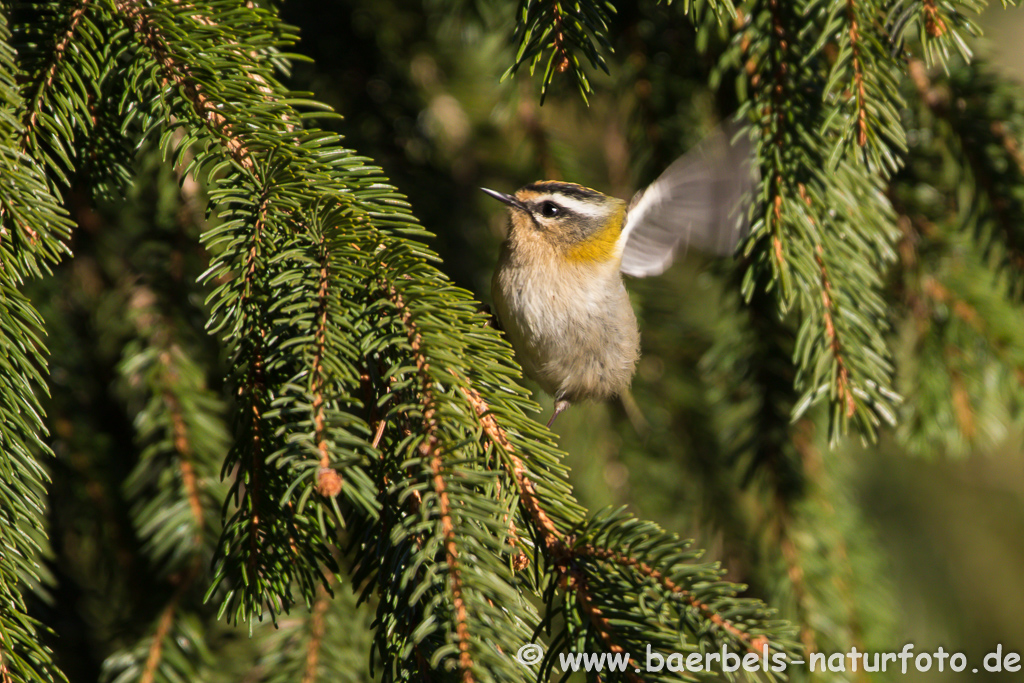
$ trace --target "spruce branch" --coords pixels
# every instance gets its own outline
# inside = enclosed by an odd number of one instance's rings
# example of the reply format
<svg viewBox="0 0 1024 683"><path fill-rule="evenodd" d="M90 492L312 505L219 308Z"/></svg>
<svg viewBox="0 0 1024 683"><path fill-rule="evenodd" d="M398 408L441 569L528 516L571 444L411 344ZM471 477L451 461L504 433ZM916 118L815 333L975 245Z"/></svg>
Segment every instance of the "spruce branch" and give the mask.
<svg viewBox="0 0 1024 683"><path fill-rule="evenodd" d="M838 507L836 501L841 498L841 489L835 484L840 475L829 471L814 441L814 424L805 420L794 426L792 443L806 479L806 495L798 501L778 502L773 528L793 591L794 606L800 615L801 639L807 653L835 651L851 645L861 650L865 649L864 615L871 611L858 598L859 588L851 555L851 540L841 520L853 512L846 506ZM818 526L829 541L813 540L803 531L810 525ZM843 635L835 628L827 629L815 624L822 621L824 611L832 623L843 623ZM821 561L821 554L827 555L826 561Z"/></svg>
<svg viewBox="0 0 1024 683"><path fill-rule="evenodd" d="M980 35L980 29L975 19L988 3L983 0L898 0L889 7L887 26L894 42L898 45L903 44L912 28L916 28L917 42L924 50L927 66L948 65L952 58L957 55L969 62L973 54L966 40Z"/></svg>
<svg viewBox="0 0 1024 683"><path fill-rule="evenodd" d="M318 677L318 666L320 659L321 651L324 646L324 640L326 628L325 615L330 606L331 596L323 586L318 586L317 591L317 597L313 605L310 620L310 636L306 648L306 655L304 669L302 677L302 683L314 683Z"/></svg>
<svg viewBox="0 0 1024 683"><path fill-rule="evenodd" d="M47 350L42 341L44 330L42 319L21 289L27 279L43 274L67 251L65 244L71 225L38 165L21 150L24 133L19 114L25 105L14 76L18 73L6 12L0 12L0 175L4 180L0 185L0 347L4 348L0 372L0 468L5 474L0 480L0 597L0 675L7 680L51 681L64 680L42 638L46 628L28 614L24 592L40 585L43 574L40 560L46 544L44 492L49 479L44 462L52 453L44 439L48 434L40 397L46 395Z"/></svg>
<svg viewBox="0 0 1024 683"><path fill-rule="evenodd" d="M963 167L971 172L963 175L965 181L978 186L973 209L981 214L992 213L996 230L985 230L986 221L979 221L976 236L984 252L998 258L1006 272L1019 282L1015 288L1024 293L1024 285L1015 275L1024 263L1024 232L1020 228L1024 207L1014 190L1024 177L1024 167L1016 138L1013 131L1024 123L1024 111L1015 95L1001 87L984 64L963 64L953 71L953 77L942 82L934 82L925 63L910 56L907 65L916 93L931 114L949 130L954 148L963 159ZM963 112L951 105L951 101L968 101L983 103L986 109Z"/></svg>
<svg viewBox="0 0 1024 683"><path fill-rule="evenodd" d="M623 646L617 642L614 635L615 629L611 622L602 612L601 608L591 600L591 592L587 583L586 575L582 572L572 572L565 584L573 593L581 612L585 617L591 628L595 629L602 648L614 654L620 654L625 653ZM629 656L626 674L627 680L638 682L643 680L635 671L641 671L640 663L635 657Z"/></svg>
<svg viewBox="0 0 1024 683"><path fill-rule="evenodd" d="M853 96L855 103L856 114L855 123L857 144L862 147L866 146L868 134L865 79L864 72L865 68L860 41L859 28L855 12L856 4L853 0L848 0L846 11L849 26L847 34L851 52L850 58L853 69L853 86L855 91Z"/></svg>
<svg viewBox="0 0 1024 683"><path fill-rule="evenodd" d="M644 647L631 632L633 620L644 625L642 633L649 634L665 629L656 641L663 651L671 649L669 642L660 640L670 633L677 637L674 627L685 627L708 638L707 625L724 633L730 644L763 655L763 648L788 653L793 651L781 624L767 621L757 601L734 600L728 586L718 581L719 572L706 566L681 564L680 560L694 560L699 554L679 547L679 539L663 532L654 525L640 522L618 512L587 521L578 520L572 533L563 532L547 511L526 464L520 457L478 393L469 386L462 391L480 419L483 431L495 447L500 447L508 470L517 485L521 507L544 555L545 562L552 572L549 584L568 592L562 609L570 625L580 617L595 630L601 649L625 653L630 646ZM687 606L679 614L679 624L666 625L657 618L641 613L633 604L626 608L611 597L619 592L608 584L609 568L632 576L629 583L636 585L638 578L651 581L672 598ZM665 548L676 545L677 551L660 568L636 558L638 554L657 558L659 543ZM556 659L557 648L548 649L542 671L550 669ZM742 622L723 616L724 612L744 614ZM606 609L617 615L614 624L605 615ZM644 680L627 670L626 675L629 680ZM555 643L572 641L559 638Z"/></svg>
<svg viewBox="0 0 1024 683"><path fill-rule="evenodd" d="M412 451L405 456L404 474L390 484L410 492L406 499L414 505L412 520L396 520L399 526L417 531L407 536L419 553L430 553L434 547L445 569L439 584L436 569L419 577L430 592L443 591L454 650L453 666L460 680L470 681L495 675L484 663L496 654L487 641L498 637L502 666L519 666L506 655L519 646L507 636L493 633L490 626L480 629L483 621L491 622L498 606L508 601L483 582L476 564L482 560L481 550L488 547L496 560L510 550L506 539L508 512L507 508L495 518L506 520L504 528L489 521L507 501L488 502L477 489L484 481L493 481L494 490L500 490L500 480L488 472L489 466L459 457L453 451L452 421L459 419L446 406L452 401L443 385L457 378L451 372L450 362L437 367L437 333L427 331L435 326L422 318L427 311L414 307L402 289L412 283L388 271L376 282L402 329L415 379L413 385L400 380L386 390L389 397L412 390L417 398L416 417L406 414L399 421L418 420L403 441ZM382 604L388 603L393 578L381 575ZM492 510L485 525L475 511L482 503ZM420 525L406 526L422 517L432 520L429 530ZM432 660L437 656L424 650L424 660ZM464 564L464 556L477 558L470 564ZM528 631L520 631L520 637L526 639ZM384 256L384 264L392 260Z"/></svg>
<svg viewBox="0 0 1024 683"><path fill-rule="evenodd" d="M914 345L913 359L901 369L900 380L911 400L904 408L898 435L904 445L914 452L960 454L987 442L1017 420L1022 374L1016 325L1024 283L1019 276L1022 253L1021 222L1024 212L1019 186L1024 175L1019 164L1015 132L1021 130L1024 114L1017 94L999 82L984 63L950 62L948 74L930 71L922 58L907 57L910 124L929 132L912 151L913 175L897 179L889 192L899 209L903 231L898 291L906 318L903 338ZM942 206L920 201L914 187L934 187L951 198Z"/></svg>
<svg viewBox="0 0 1024 683"><path fill-rule="evenodd" d="M317 292L316 328L314 340L315 350L311 368L311 386L313 422L315 434L314 439L320 457L317 475L317 492L326 498L332 498L339 494L344 481L336 471L330 467L330 453L325 422L325 404L324 389L326 382L324 362L327 351L327 329L329 309L329 289L330 279L328 253L325 241L322 237L319 249L319 286Z"/></svg>
<svg viewBox="0 0 1024 683"><path fill-rule="evenodd" d="M583 544L576 551L581 557L590 557L611 562L618 566L631 569L661 585L664 589L680 597L705 619L721 629L734 640L744 645L744 650L761 655L763 647L769 644L767 639L760 636L753 638L696 596L692 591L682 587L646 563L611 549L595 547L589 544Z"/></svg>
<svg viewBox="0 0 1024 683"><path fill-rule="evenodd" d="M725 472L712 471L719 478L731 473L736 489L725 488L731 499L715 490L716 480L702 473L694 488L712 497L706 513L710 534L725 536L736 549L722 558L735 581L743 581L799 627L799 640L807 653L838 651L867 642L864 624L884 623L872 611L875 601L858 599L861 588L854 579L862 561L860 550L856 566L851 559L847 504L836 501L843 494L832 472L843 467L846 460L835 453L824 460L816 445L815 420L805 417L792 424L788 415L799 396L794 390L791 364L794 340L790 323L765 314L766 293L759 293L750 307L739 306L729 290L723 310L736 310L715 328L710 349L701 360L708 401L719 408L709 426L710 440L722 439L722 452L713 451L709 457L728 464ZM870 538L863 541L870 549L875 543ZM748 514L739 514L727 508L739 508Z"/></svg>
<svg viewBox="0 0 1024 683"><path fill-rule="evenodd" d="M21 67L27 76L22 87L23 100L19 113L22 129L20 147L22 152L43 164L53 191L60 185L68 186L79 154L75 144L90 137L94 127L93 107L98 86L111 66L102 60L103 35L97 22L99 7L88 0L60 3L37 0L18 9L35 15L40 34L29 34L23 24L14 36Z"/></svg>
<svg viewBox="0 0 1024 683"><path fill-rule="evenodd" d="M125 480L124 489L135 514L134 521L140 537L146 542L150 562L166 577L194 573L196 565L203 563L209 534L216 535L217 530L211 519L216 513L220 491L214 479L227 446L227 436L220 421L223 407L206 386L201 369L176 340L172 323L165 317L152 290L144 285L135 285L129 294L128 311L138 337L126 346L119 370L131 396L130 402L144 406L135 414L136 440L140 446L139 462Z"/></svg>
<svg viewBox="0 0 1024 683"><path fill-rule="evenodd" d="M202 505L200 501L200 495L195 468L190 459L191 451L188 441L189 437L180 405L176 398L169 393L164 396L167 409L171 416L173 423L175 448L182 457L179 465L182 479L190 510L197 529L197 546L200 539L200 535L205 525Z"/></svg>
<svg viewBox="0 0 1024 683"><path fill-rule="evenodd" d="M66 16L66 27L55 39L53 47L45 53L42 68L37 70L31 82L22 87L22 91L30 94L22 115L23 140L22 151L27 154L37 146L39 118L47 100L53 97L54 84L58 79L58 73L67 60L67 52L90 6L89 0L81 0Z"/></svg>
<svg viewBox="0 0 1024 683"><path fill-rule="evenodd" d="M986 443L1006 420L1017 419L1012 411L1008 416L993 406L1013 404L1024 388L1024 357L1019 352L1021 316L1012 282L991 275L981 245L967 241L961 224L933 224L917 215L900 220L908 234L901 249L900 294L907 317L906 328L914 345L916 362L903 368L901 381L909 398L897 434L910 450L929 455L937 451L958 454L975 444ZM978 382L978 377L998 378L994 381Z"/></svg>
<svg viewBox="0 0 1024 683"><path fill-rule="evenodd" d="M420 453L429 463L433 493L436 497L447 571L447 577L453 612L454 635L458 649L458 667L462 683L473 683L476 679L473 672L475 667L472 654L468 618L460 567L460 553L446 481L442 458L442 445L437 433L437 398L434 391L434 383L429 373L429 361L421 351L423 339L412 312L394 286L385 284L388 295L397 310L408 333L409 343L420 379L423 411L422 426L424 438L419 447Z"/></svg>
<svg viewBox="0 0 1024 683"><path fill-rule="evenodd" d="M154 683L164 657L164 648L168 637L175 622L175 616L182 594L191 582L191 576L181 583L169 602L162 611L157 621L157 625L152 637L144 667L140 679L140 683Z"/></svg>
<svg viewBox="0 0 1024 683"><path fill-rule="evenodd" d="M195 586L194 582L200 573L196 572L182 579L158 613L147 634L132 646L109 656L103 663L101 680L110 683L128 683L132 681L195 680L203 676L203 668L213 665L211 652L207 645L209 634L204 631L202 622L187 604L187 596Z"/></svg>
<svg viewBox="0 0 1024 683"><path fill-rule="evenodd" d="M460 574L460 555L451 513L451 504L446 490L442 467L442 460L436 447L429 452L431 467L434 473L433 484L435 493L438 497L440 521L444 538L445 556L447 564L453 611L454 631L459 651L458 664L461 671L461 682L466 683L474 683L473 671L474 665L471 649L467 609L463 594L464 590Z"/></svg>
<svg viewBox="0 0 1024 683"><path fill-rule="evenodd" d="M218 111L217 103L207 95L192 77L191 68L174 54L168 45L168 41L143 5L132 0L119 0L114 4L125 24L149 51L156 63L160 66L164 79L176 86L191 103L194 113L221 138L228 152L245 170L253 172L255 167L243 140L233 128L229 119ZM215 26L215 22L197 12L191 18L198 23Z"/></svg>
<svg viewBox="0 0 1024 683"><path fill-rule="evenodd" d="M287 632L264 661L288 663L269 678L312 681L325 669L338 635L335 589L349 582L376 606L375 643L386 681L441 675L472 682L523 676L513 651L544 626L560 625L540 674L567 648L625 652L649 642L661 652L723 644L748 652L792 653L790 630L682 540L619 510L590 516L574 500L560 453L527 414L536 409L519 386L509 347L475 315L476 304L442 275L407 205L376 169L344 147L337 136L306 127L305 96L285 90L273 75L293 34L267 10L220 0L207 7L119 0L111 5L70 5L70 30L55 37L50 58L28 71L28 109L15 102L13 134L1 128L0 146L22 144L21 155L0 160L24 188L39 182L39 207L0 201L3 304L1 332L15 350L5 386L41 386L43 360L38 316L15 291L34 266L55 260L63 247L39 228L62 225L51 184L29 159L51 154L57 181L72 171L71 159L109 160L108 132L141 139L156 137L182 178L210 189L203 243L210 249L210 330L226 346L237 439L221 471L232 480L209 600L232 620L253 622L269 614ZM882 181L896 172L902 141L891 63L875 0L830 3L755 1L732 29L746 68L738 79L763 173L744 283L745 295L790 318L770 328L791 338L754 356L755 420L700 453L733 456L714 476L729 496L719 519L743 515L738 505L764 493L782 567L805 604L813 599L814 548L799 547L802 470L793 464L794 430L786 422L827 401L833 440L852 424L869 437L893 415L892 361L883 340L889 319L879 274L893 259L894 213ZM175 534L157 529L150 514L131 514L152 558L161 544L188 559L174 577L195 588L211 530L205 484L202 384L188 384L192 360L163 335L172 324L161 320L159 333L138 332L137 372L148 372L138 432L164 460L163 476L174 479ZM986 271L972 250L963 271L905 275L930 323L945 309L955 319L925 343L946 357L952 419L970 440L982 430L983 408L972 396L973 361L952 352L962 339L983 340L998 366L1017 369L1018 337L993 323L1014 296L985 297L961 283ZM1017 206L993 170L1006 163L1014 179L1022 167L1014 120L983 116L987 152L968 164L974 202L957 215L957 224L1012 264L1014 236L992 230L990 217L1011 229ZM586 77L576 54L598 59L611 25L604 6L528 1L522 22L539 12L516 64L548 60L543 90L562 66ZM152 623L152 635L106 669L122 678L192 677L173 664L205 639L178 592ZM86 70L109 85L83 109L97 120L76 123L60 118L80 104L61 103L60 78L75 73L78 45L88 45L94 20L116 37ZM39 525L37 490L19 500L16 482L0 488L4 543L31 558L40 552L35 538L15 538L20 526ZM38 403L17 402L15 459L41 447ZM67 154L30 149L23 130L75 132ZM944 4L921 0L919 19L938 39L953 31ZM549 609L544 619L524 594L538 592ZM349 545L349 568L332 553L338 539ZM931 115L948 117L940 96L929 106ZM309 615L280 616L303 601ZM805 643L825 645L819 633L804 631ZM754 475L772 479L752 493ZM24 611L15 590L6 604ZM811 29L825 24L824 46ZM114 110L125 121L108 129ZM841 623L859 628L856 613Z"/></svg>
<svg viewBox="0 0 1024 683"><path fill-rule="evenodd" d="M584 101L591 90L589 81L576 53L582 53L592 67L609 71L601 50L612 50L607 37L610 19L608 12L615 12L613 5L594 0L566 4L560 0L523 0L517 21L515 40L519 45L515 61L502 78L507 78L514 74L523 66L528 64L531 77L539 64L545 62L541 82L541 104L556 73L570 72Z"/></svg>
<svg viewBox="0 0 1024 683"><path fill-rule="evenodd" d="M781 284L783 294L787 299L792 296L790 272L783 233L784 222L804 215L802 211L788 212L787 207L793 200L793 185L804 181L810 172L806 165L814 162L813 156L806 161L799 160L797 168L784 167L783 151L797 145L807 148L801 139L806 119L814 115L808 112L808 103L800 97L800 76L792 77L787 65L802 61L798 39L787 27L794 25L787 12L795 11L777 0L768 0L752 8L754 20L762 30L760 44L742 40L742 51L749 56L743 61L750 62L747 72L756 94L753 100L760 129L762 168L767 187L763 231L770 236L773 275ZM786 115L794 105L801 110L798 116ZM755 223L751 232L757 236L762 230L760 223ZM816 150L806 149L805 154L813 154Z"/></svg>
<svg viewBox="0 0 1024 683"><path fill-rule="evenodd" d="M464 386L459 388L472 407L480 422L484 432L492 444L496 447L508 458L510 473L516 483L520 501L549 554L556 557L566 553L566 538L542 506L537 489L523 460L517 455L504 430L500 426L484 400L472 387Z"/></svg>
<svg viewBox="0 0 1024 683"><path fill-rule="evenodd" d="M816 260L820 270L822 316L825 326L828 347L831 353L838 371L836 378L836 401L843 406L847 418L853 417L856 411L856 402L850 384L849 370L846 364L842 344L837 333L833 315L836 309L831 295L832 283L822 256L823 250L820 244L816 246Z"/></svg>
<svg viewBox="0 0 1024 683"><path fill-rule="evenodd" d="M786 535L781 540L780 551L786 566L786 574L792 589L794 597L795 617L794 621L799 624L799 638L805 652L809 654L819 651L815 632L809 625L810 617L813 612L809 589L801 563L801 557L794 541L790 536Z"/></svg>
<svg viewBox="0 0 1024 683"><path fill-rule="evenodd" d="M900 63L883 28L885 5L875 0L849 0L844 3L823 3L827 15L821 35L811 54L832 45L836 51L826 81L824 98L830 110L825 123L825 137L835 140L829 156L830 167L834 169L839 159L864 160L872 173L887 177L899 169L906 150L906 139L899 113L904 104L900 95Z"/></svg>
<svg viewBox="0 0 1024 683"><path fill-rule="evenodd" d="M840 154L831 173L823 171L830 144L824 136L830 131L825 104L809 95L822 89L829 77L818 53L822 45L808 43L805 35L793 32L799 7L770 0L754 3L752 20L758 39L746 40L745 31L735 36L731 59L741 50L752 97L741 111L754 119L759 133L756 149L763 176L759 192L762 208L755 216L745 253L753 258L742 287L749 301L761 277L775 288L781 313L798 306L801 321L794 358L799 370L794 381L803 394L792 412L797 420L808 407L828 397L831 433L834 444L852 422L867 439L875 439L880 422L893 422L897 395L890 389L892 364L882 333L885 328L884 305L880 297L880 270L895 257L891 244L895 237L892 210L880 189L880 164L860 165ZM796 72L789 66L797 61L807 67Z"/></svg>

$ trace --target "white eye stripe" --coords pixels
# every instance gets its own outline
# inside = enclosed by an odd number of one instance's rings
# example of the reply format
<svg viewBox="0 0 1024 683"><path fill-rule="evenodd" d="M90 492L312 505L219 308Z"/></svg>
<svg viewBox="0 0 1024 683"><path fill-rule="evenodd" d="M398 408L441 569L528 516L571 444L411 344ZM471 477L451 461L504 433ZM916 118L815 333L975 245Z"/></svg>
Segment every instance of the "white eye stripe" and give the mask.
<svg viewBox="0 0 1024 683"><path fill-rule="evenodd" d="M569 211L582 216L590 218L599 218L605 215L606 211L605 207L600 206L560 194L545 194L539 196L533 203L539 207L543 205L544 202L549 201Z"/></svg>

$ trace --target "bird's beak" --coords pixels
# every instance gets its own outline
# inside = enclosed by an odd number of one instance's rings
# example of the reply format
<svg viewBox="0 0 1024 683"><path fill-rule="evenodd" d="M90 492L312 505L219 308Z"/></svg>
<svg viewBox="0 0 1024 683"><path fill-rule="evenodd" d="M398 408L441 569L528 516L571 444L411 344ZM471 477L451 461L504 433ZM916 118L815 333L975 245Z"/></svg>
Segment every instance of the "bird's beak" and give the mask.
<svg viewBox="0 0 1024 683"><path fill-rule="evenodd" d="M527 207L514 196L506 194L485 188L479 188L484 192L490 196L509 206L520 210L527 211Z"/></svg>

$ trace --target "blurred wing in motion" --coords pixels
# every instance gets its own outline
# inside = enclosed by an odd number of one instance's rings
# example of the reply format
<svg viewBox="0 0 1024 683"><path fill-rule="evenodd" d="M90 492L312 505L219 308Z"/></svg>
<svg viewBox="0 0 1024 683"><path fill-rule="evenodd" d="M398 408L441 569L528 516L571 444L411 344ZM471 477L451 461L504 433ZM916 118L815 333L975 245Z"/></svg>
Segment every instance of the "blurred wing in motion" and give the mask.
<svg viewBox="0 0 1024 683"><path fill-rule="evenodd" d="M635 195L630 204L620 241L622 248L621 272L638 277L658 275L669 267L678 249L691 247L716 255L729 255L748 230L748 210L756 177L751 146L746 132L737 125L728 125L716 130L693 149L677 160L649 186Z"/></svg>

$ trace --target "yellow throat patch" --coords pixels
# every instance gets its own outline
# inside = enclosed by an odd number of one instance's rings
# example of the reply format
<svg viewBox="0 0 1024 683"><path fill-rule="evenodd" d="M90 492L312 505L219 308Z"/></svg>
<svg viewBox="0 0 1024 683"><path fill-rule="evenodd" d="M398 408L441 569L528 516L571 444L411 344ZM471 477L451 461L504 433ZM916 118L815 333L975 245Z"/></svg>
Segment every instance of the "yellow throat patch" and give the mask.
<svg viewBox="0 0 1024 683"><path fill-rule="evenodd" d="M615 255L616 245L623 226L626 210L626 205L624 201L609 221L605 227L595 232L585 240L574 245L565 251L565 256L570 262L583 264L608 261Z"/></svg>

